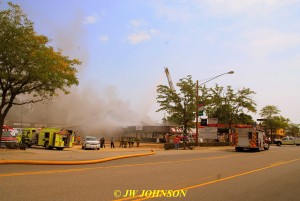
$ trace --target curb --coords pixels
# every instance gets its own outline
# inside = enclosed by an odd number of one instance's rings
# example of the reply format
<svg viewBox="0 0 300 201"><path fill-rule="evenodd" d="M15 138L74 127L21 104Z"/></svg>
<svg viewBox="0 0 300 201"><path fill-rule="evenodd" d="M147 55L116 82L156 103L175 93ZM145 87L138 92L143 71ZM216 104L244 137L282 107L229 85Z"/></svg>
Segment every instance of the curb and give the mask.
<svg viewBox="0 0 300 201"><path fill-rule="evenodd" d="M150 153L136 154L120 156L113 157L101 159L92 160L78 161L50 161L26 160L0 160L0 165L7 164L20 164L39 165L77 165L92 164L105 162L115 160L127 158L143 156L147 156L156 154L152 149Z"/></svg>

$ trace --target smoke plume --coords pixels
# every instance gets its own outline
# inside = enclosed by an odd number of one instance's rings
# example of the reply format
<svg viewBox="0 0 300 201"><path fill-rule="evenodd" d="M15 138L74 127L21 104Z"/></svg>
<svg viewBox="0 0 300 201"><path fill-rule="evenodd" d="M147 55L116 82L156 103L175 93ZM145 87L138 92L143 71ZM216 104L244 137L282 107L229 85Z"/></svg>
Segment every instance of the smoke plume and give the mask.
<svg viewBox="0 0 300 201"><path fill-rule="evenodd" d="M87 36L85 28L82 23L83 16L79 12L71 22L61 27L57 27L56 23L46 23L52 25L49 27L53 32L54 37L51 45L58 49L62 49L64 54L70 56L70 58L78 58L84 63L78 69L78 74L80 85L71 89L71 93L67 95L62 94L54 99L34 104L30 107L18 106L12 108L8 115L7 120L17 122L29 122L54 127L69 128L79 131L82 135L107 136L117 135L121 133L121 127L136 125L140 122L151 122L150 118L138 116L130 108L130 102L125 101L118 97L117 90L114 86L102 86L101 89L80 82L80 79L85 77L84 73L89 65L89 57L85 40Z"/></svg>

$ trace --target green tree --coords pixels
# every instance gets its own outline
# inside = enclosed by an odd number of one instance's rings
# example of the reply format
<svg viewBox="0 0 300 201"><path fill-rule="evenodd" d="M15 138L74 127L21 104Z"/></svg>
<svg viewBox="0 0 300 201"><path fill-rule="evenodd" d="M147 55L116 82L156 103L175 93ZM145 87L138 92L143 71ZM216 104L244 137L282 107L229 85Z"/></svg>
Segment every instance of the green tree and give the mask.
<svg viewBox="0 0 300 201"><path fill-rule="evenodd" d="M34 29L33 24L27 17L19 6L8 2L9 8L6 10L1 10L0 13L0 92L1 99L0 110L0 128L3 127L5 118L13 105L21 105L38 102L52 97L57 95L60 90L66 94L69 93L68 88L74 85L78 85L78 80L76 76L77 71L74 66L79 65L80 61L76 59L70 59L62 54L62 51L55 51L53 47L47 45L49 40L46 36L37 34ZM2 129L0 129L0 141L2 134Z"/></svg>
<svg viewBox="0 0 300 201"><path fill-rule="evenodd" d="M252 117L250 115L246 115L245 112L256 112L256 105L255 101L254 101L251 96L256 93L248 88L243 88L235 92L231 86L227 86L226 90L222 86L217 85L213 88L208 89L204 86L200 88L201 94L200 99L205 105L205 109L207 116L211 117L218 118L220 123L228 124L231 129L232 124L245 123L253 123Z"/></svg>
<svg viewBox="0 0 300 201"><path fill-rule="evenodd" d="M286 134L292 136L298 136L300 132L300 125L298 124L290 123L287 128L286 130Z"/></svg>
<svg viewBox="0 0 300 201"><path fill-rule="evenodd" d="M251 125L252 123L252 126L255 122L252 117L253 116L244 113L240 113L238 116L237 120L237 124Z"/></svg>
<svg viewBox="0 0 300 201"><path fill-rule="evenodd" d="M187 78L180 79L176 85L179 89L178 93L174 90L165 85L159 85L157 88L157 101L160 107L157 111L166 111L167 113L166 120L181 126L185 135L189 128L196 127L193 123L195 116L194 112L195 110L195 99L196 101L195 92L195 84L192 80L192 76L188 75Z"/></svg>
<svg viewBox="0 0 300 201"><path fill-rule="evenodd" d="M273 135L276 131L278 129L285 129L288 127L289 123L289 119L287 119L281 116L279 116L280 112L280 111L277 107L272 105L268 105L261 109L260 115L264 118L264 120L262 124L265 128L266 130L270 132L271 139L273 142L274 137Z"/></svg>
<svg viewBox="0 0 300 201"><path fill-rule="evenodd" d="M275 115L281 114L280 113L280 111L276 106L272 105L267 105L269 106L265 106L264 109L263 107L260 113L261 116L266 118L270 118L274 116Z"/></svg>

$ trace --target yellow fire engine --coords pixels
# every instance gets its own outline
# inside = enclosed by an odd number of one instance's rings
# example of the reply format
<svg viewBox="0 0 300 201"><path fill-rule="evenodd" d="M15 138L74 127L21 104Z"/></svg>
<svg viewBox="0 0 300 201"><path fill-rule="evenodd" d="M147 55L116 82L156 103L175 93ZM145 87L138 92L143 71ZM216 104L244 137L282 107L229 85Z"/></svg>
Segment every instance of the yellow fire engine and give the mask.
<svg viewBox="0 0 300 201"><path fill-rule="evenodd" d="M58 150L62 150L65 148L69 148L73 146L74 140L74 132L73 130L69 130L57 128L43 128L39 130L39 129L32 128L28 128L23 130L23 132L21 136L19 136L20 142L21 143L25 144L29 147L34 146L42 146L46 148L47 149L51 149L55 148Z"/></svg>

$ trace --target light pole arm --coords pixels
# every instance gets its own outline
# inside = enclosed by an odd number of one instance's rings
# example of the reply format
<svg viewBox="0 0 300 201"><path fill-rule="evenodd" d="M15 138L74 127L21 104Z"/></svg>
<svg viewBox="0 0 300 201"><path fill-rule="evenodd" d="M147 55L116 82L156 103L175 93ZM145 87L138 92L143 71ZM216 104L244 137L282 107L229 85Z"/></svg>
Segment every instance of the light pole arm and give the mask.
<svg viewBox="0 0 300 201"><path fill-rule="evenodd" d="M200 84L198 84L198 79L196 82L196 146L198 146L198 125L199 127L198 123L199 125L198 118L198 111L199 113L198 108L199 104L198 101L199 103L198 91L199 85L203 85L204 84L221 76L227 74L234 74L234 71L231 71L224 73L214 77Z"/></svg>
<svg viewBox="0 0 300 201"><path fill-rule="evenodd" d="M217 78L226 74L234 74L234 71L231 71L224 73L214 77L198 85L202 85Z"/></svg>

